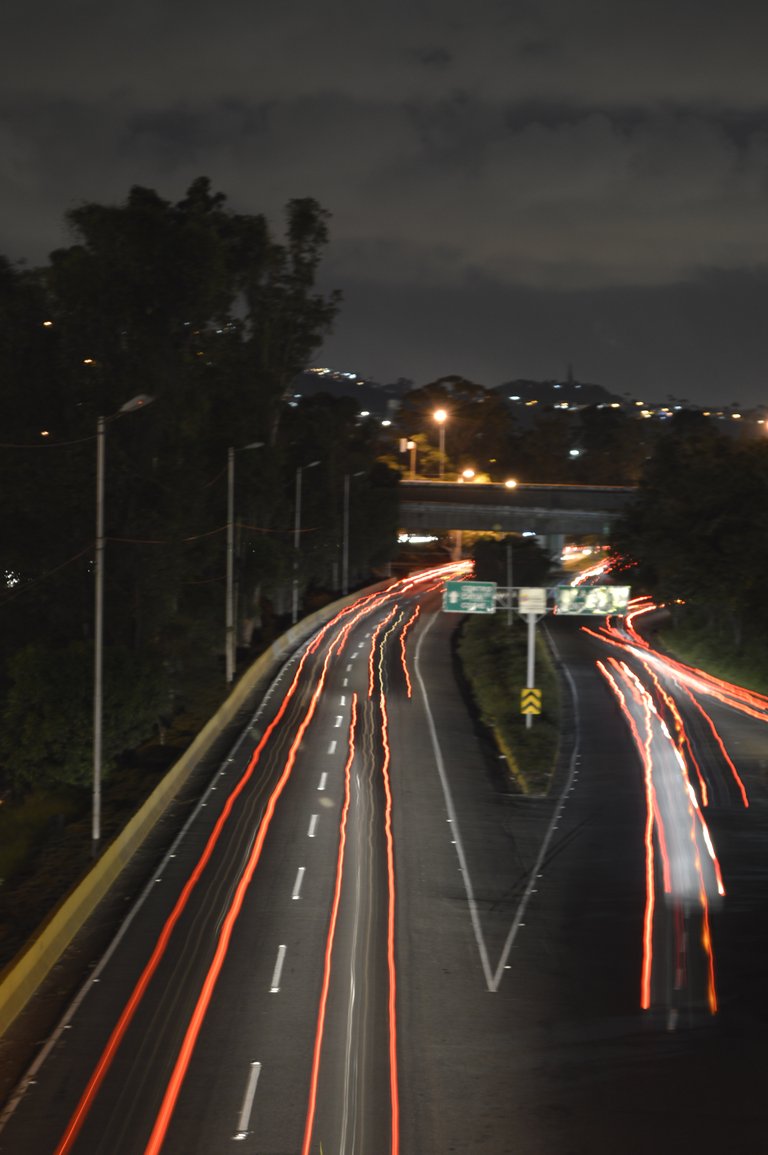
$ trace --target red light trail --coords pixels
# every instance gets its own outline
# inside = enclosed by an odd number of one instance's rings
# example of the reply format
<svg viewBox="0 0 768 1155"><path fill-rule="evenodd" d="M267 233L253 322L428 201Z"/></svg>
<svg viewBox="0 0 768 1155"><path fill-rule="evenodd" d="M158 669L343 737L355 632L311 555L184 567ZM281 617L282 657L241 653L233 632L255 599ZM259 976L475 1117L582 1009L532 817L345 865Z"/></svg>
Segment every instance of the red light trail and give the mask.
<svg viewBox="0 0 768 1155"><path fill-rule="evenodd" d="M357 695L353 694L348 741L348 755L344 770L344 797L340 825L336 875L324 962L323 981L319 1006L309 1090L309 1097L301 1155L309 1155L315 1116L323 1037L331 975L332 953L342 889L347 823L350 801L350 775L355 756L355 730L357 722Z"/></svg>
<svg viewBox="0 0 768 1155"><path fill-rule="evenodd" d="M425 593L438 588L446 578L469 575L473 563L461 562L438 567L392 583L382 591L362 597L339 612L321 628L304 651L286 693L229 796L203 850L166 921L140 977L117 1022L58 1145L54 1155L66 1155L70 1152L130 1025L166 951L174 931L219 842L237 802L252 777L266 747L285 717L286 711L304 677L308 660L327 642L327 650L310 703L297 729L281 772L265 808L250 855L236 885L232 900L222 921L212 961L205 975L144 1154L159 1155L228 949L234 927L258 863L276 807L293 770L299 746L321 699L331 658L340 654L354 625L395 598L411 592ZM394 851L386 701L382 685L379 698L384 758L382 772L386 804L384 821L387 852L388 902L388 937L387 958L389 975L390 1091L392 1107L392 1155L398 1151L399 1104L397 1082L394 923L395 901ZM369 693L373 696L373 654L379 634L397 611L396 603L378 624L372 639ZM405 658L404 635L419 615L418 607L405 624L401 638L401 658L410 697L410 685ZM350 733L351 760L354 748ZM339 838L343 844L343 826Z"/></svg>
<svg viewBox="0 0 768 1155"><path fill-rule="evenodd" d="M709 791L675 696L661 681L666 678L704 720L745 808L749 804L744 784L711 717L696 696L702 692L737 710L768 721L768 700L655 652L635 630L635 619L655 607L645 602L629 611L623 629L608 623L600 630L584 629L589 634L640 662L639 670L648 680L647 688L628 664L613 657L596 663L618 703L642 762L646 803L646 817L644 834L646 887L641 978L641 1007L647 1010L652 1006L656 907L654 859L658 850L663 864L663 890L674 911L674 934L676 945L675 992L690 978L685 943L684 923L697 911L700 922L699 946L704 955L706 970L706 1004L713 1015L718 1007L711 925L711 902L726 895L722 872L702 809L708 805ZM699 788L700 799L689 774L689 767Z"/></svg>

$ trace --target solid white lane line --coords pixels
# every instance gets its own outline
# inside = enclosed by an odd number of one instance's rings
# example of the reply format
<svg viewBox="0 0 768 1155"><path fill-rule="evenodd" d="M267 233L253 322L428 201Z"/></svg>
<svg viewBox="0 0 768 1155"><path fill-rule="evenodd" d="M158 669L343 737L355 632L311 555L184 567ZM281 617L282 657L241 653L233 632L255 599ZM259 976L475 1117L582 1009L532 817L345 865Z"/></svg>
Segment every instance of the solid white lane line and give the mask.
<svg viewBox="0 0 768 1155"><path fill-rule="evenodd" d="M305 867L299 867L297 873L292 894L292 900L298 900L300 897L301 888L305 871Z"/></svg>
<svg viewBox="0 0 768 1155"><path fill-rule="evenodd" d="M434 615L420 635L416 649L414 663L416 676L419 682L436 764L443 792L448 818L448 822L452 824L460 870L463 876L472 925L488 990L495 990L493 977L481 926L463 846L460 837L456 813L441 750L425 684L420 669L420 651L424 640L433 626L437 616Z"/></svg>
<svg viewBox="0 0 768 1155"><path fill-rule="evenodd" d="M320 777L318 787L318 791L324 791L326 786L327 778L327 772L323 772Z"/></svg>
<svg viewBox="0 0 768 1155"><path fill-rule="evenodd" d="M495 973L491 972L490 963L474 896L472 884L458 827L458 823L440 746L419 662L422 643L436 621L438 615L434 615L420 636L415 653L415 670L421 689L427 721L448 815L448 823L452 823L460 871L463 876L472 925L479 952L488 990L494 993L498 988L519 928L523 923L525 912L537 878L541 878L541 869L559 818L568 789L572 786L579 756L580 734L580 717L575 685L569 671L563 669L572 691L575 720L575 744L565 784L553 812L536 860L503 947Z"/></svg>
<svg viewBox="0 0 768 1155"><path fill-rule="evenodd" d="M569 670L561 663L562 668L570 687L573 706L575 731L573 751L569 765L569 771L558 801L558 806L552 815L533 868L530 874L502 951L494 979L494 990L498 987L502 971L505 967L519 927L524 924L522 921L531 895L536 889L535 882L542 877L541 869L550 845L566 795L573 783L576 764L580 756L581 727L579 703L575 683ZM551 639L552 648L558 652L553 638Z"/></svg>
<svg viewBox="0 0 768 1155"><path fill-rule="evenodd" d="M308 837L313 838L315 834L318 818L318 814L313 814L311 817L308 832Z"/></svg>
<svg viewBox="0 0 768 1155"><path fill-rule="evenodd" d="M238 1130L234 1137L237 1140L244 1140L247 1136L251 1113L257 1085L261 1069L261 1062L252 1062L245 1094L238 1122Z"/></svg>
<svg viewBox="0 0 768 1155"><path fill-rule="evenodd" d="M270 992L275 993L279 992L281 974L286 953L286 945L281 944L278 948L277 956L270 987Z"/></svg>
<svg viewBox="0 0 768 1155"><path fill-rule="evenodd" d="M335 753L337 744L336 740L332 740L330 744L328 750L328 754L330 755Z"/></svg>

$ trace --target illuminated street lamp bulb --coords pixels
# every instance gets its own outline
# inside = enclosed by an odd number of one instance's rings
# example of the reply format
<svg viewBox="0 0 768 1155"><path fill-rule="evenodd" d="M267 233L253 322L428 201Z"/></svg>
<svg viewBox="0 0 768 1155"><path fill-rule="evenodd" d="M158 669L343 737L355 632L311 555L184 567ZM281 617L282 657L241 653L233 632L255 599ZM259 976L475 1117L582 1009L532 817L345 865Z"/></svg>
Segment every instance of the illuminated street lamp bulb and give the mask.
<svg viewBox="0 0 768 1155"><path fill-rule="evenodd" d="M468 481L475 477L475 470L468 468L462 471L462 479Z"/></svg>
<svg viewBox="0 0 768 1155"><path fill-rule="evenodd" d="M507 479L504 483L506 488L511 489L517 487L518 482L514 479Z"/></svg>
<svg viewBox="0 0 768 1155"><path fill-rule="evenodd" d="M442 483L444 479L445 455L445 424L448 415L445 409L440 408L434 412L433 417L439 428L439 478Z"/></svg>

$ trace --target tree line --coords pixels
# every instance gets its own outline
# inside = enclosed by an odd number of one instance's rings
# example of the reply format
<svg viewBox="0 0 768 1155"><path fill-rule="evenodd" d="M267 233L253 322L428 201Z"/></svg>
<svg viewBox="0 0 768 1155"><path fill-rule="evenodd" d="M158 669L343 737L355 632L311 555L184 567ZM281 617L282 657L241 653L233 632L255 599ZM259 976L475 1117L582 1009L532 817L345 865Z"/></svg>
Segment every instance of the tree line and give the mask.
<svg viewBox="0 0 768 1155"><path fill-rule="evenodd" d="M285 623L295 574L303 598L330 597L340 586L345 478L353 478L355 501L349 508L349 580L361 580L390 557L396 519L395 476L378 462L378 423L361 421L354 400L323 398L292 405L289 388L330 329L341 305L340 293L320 293L316 277L328 240L328 213L311 197L288 202L280 236L262 214L237 214L203 176L174 204L150 189L135 186L121 205L84 204L66 214L72 241L39 268L25 269L0 258L0 369L4 398L0 465L0 789L19 791L54 783L85 784L89 781L94 627L93 591L98 423L104 417L104 754L108 764L179 709L194 682L223 658L230 473L234 479L234 535L238 641L266 644ZM319 462L304 478L299 559L294 550L297 469ZM123 411L138 397L151 402L140 411Z"/></svg>
<svg viewBox="0 0 768 1155"><path fill-rule="evenodd" d="M768 675L768 664L762 656L768 631L768 602L765 596L765 576L768 565L768 442L762 439L740 440L724 433L702 413L686 411L676 415L659 439L642 472L636 498L615 530L612 545L620 556L627 581L671 606L675 619L691 631L699 630L712 653L726 653L742 660L758 656L763 678Z"/></svg>

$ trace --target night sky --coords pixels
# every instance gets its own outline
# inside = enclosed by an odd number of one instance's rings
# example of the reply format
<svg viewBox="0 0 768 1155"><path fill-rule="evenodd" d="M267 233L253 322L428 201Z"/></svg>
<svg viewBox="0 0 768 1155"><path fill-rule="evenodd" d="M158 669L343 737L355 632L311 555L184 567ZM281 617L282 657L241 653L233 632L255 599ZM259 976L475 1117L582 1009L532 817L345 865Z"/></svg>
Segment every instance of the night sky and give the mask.
<svg viewBox="0 0 768 1155"><path fill-rule="evenodd" d="M0 254L34 264L67 239L62 214L83 201L119 202L136 183L175 201L197 175L208 175L236 211L265 212L279 230L284 206L292 197L313 196L331 213L331 243L322 268L323 288L341 288L345 299L336 329L315 361L387 382L404 375L419 385L445 374L460 374L489 387L516 378L553 379L567 374L651 401L673 396L701 404L768 403L768 4L746 0L392 0L381 3L292 0L132 0L118 5L111 0L12 0L4 6L0 82Z"/></svg>

